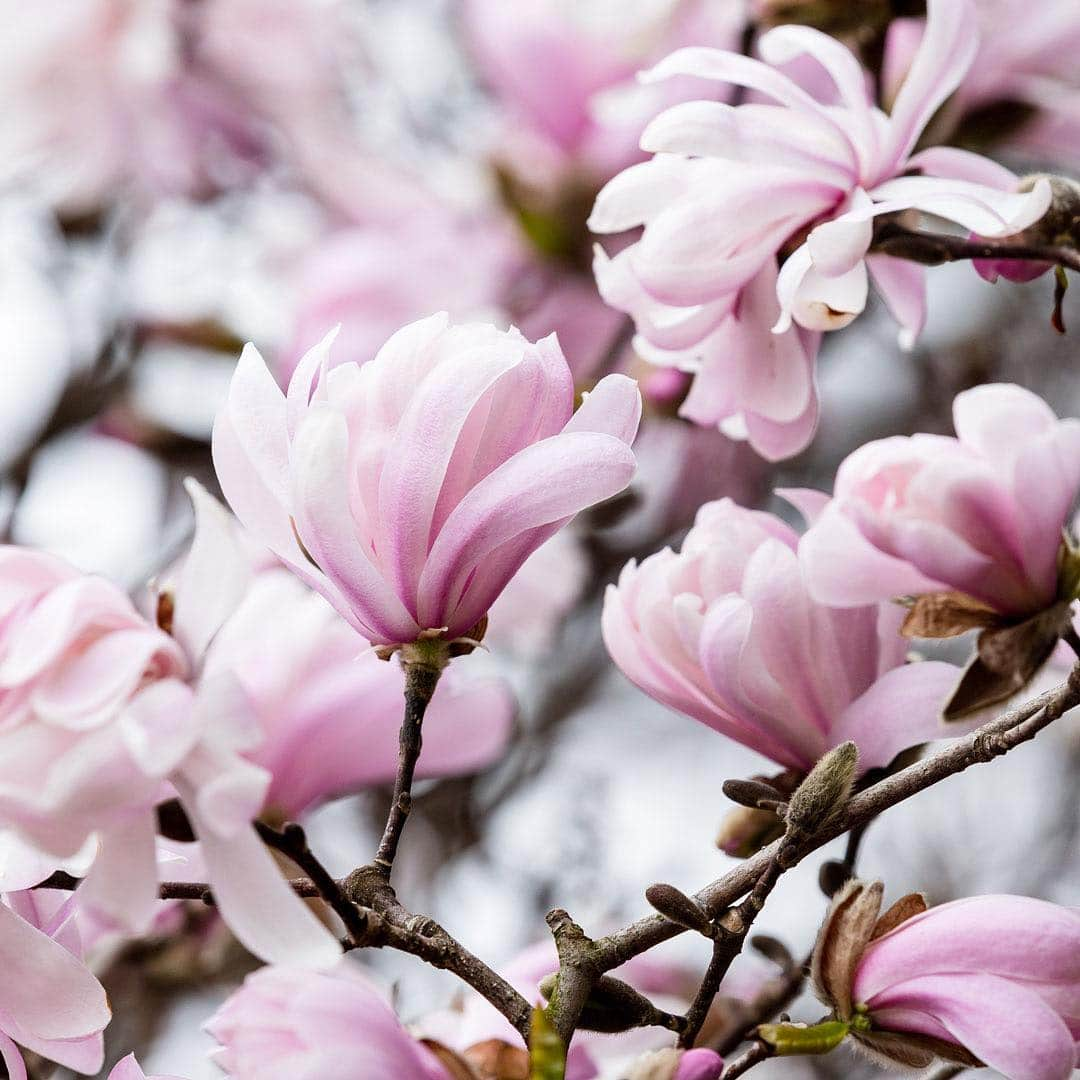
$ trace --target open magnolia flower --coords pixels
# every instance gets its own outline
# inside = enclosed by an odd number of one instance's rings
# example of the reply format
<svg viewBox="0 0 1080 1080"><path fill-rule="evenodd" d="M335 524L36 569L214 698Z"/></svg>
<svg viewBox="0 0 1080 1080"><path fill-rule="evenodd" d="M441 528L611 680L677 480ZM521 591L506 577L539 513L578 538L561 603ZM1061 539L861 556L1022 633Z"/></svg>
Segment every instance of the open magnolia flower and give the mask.
<svg viewBox="0 0 1080 1080"><path fill-rule="evenodd" d="M886 438L863 446L848 457L838 469L833 496L801 542L800 555L810 593L821 603L857 606L891 597L915 597L904 631L911 636L946 637L981 627L979 655L950 707L950 716L999 701L1020 689L1049 656L1068 621L1068 609L1078 587L1076 557L1063 537L1080 485L1080 419L1059 420L1041 398L1015 385L984 385L957 395L953 409L956 437L925 435Z"/></svg>
<svg viewBox="0 0 1080 1080"><path fill-rule="evenodd" d="M7 894L0 906L0 957L5 975L0 984L0 1055L10 1080L26 1080L27 1072L17 1045L82 1074L96 1074L101 1068L104 1056L103 1031L111 1016L104 989L82 961L82 946L74 918L75 902L70 896L57 908L45 896L26 891Z"/></svg>
<svg viewBox="0 0 1080 1080"><path fill-rule="evenodd" d="M633 381L617 374L603 379L574 414L571 372L553 336L532 345L515 330L506 333L484 325L449 326L446 315L435 315L399 330L369 363L345 363L325 370L332 334L303 358L283 397L255 348L245 348L213 434L214 462L224 492L240 521L374 644L400 646L437 633L447 640L468 637L523 561L577 512L624 489L634 473L631 445L640 419L640 397Z"/></svg>
<svg viewBox="0 0 1080 1080"><path fill-rule="evenodd" d="M1040 182L1029 193L1016 193L1017 176L981 157L947 147L912 153L924 126L962 80L975 55L974 14L969 0L930 0L926 36L888 116L872 103L865 72L854 55L831 37L807 27L781 26L763 35L758 45L762 60L705 48L680 49L641 77L650 81L685 74L746 87L764 99L732 107L716 101L691 101L664 112L646 129L641 142L655 157L616 176L599 195L589 224L595 232L611 234L644 224L642 238L611 259L597 253L597 280L607 301L634 315L644 356L696 372L695 384L683 407L684 416L746 433L757 450L769 458L786 457L807 445L817 416L811 364L818 345L813 333L848 325L866 304L868 270L909 341L921 330L925 314L924 271L911 262L869 253L875 216L912 210L947 218L987 238L1015 234L1041 217L1051 203L1049 185ZM806 57L832 84L822 96L819 85L805 87L782 68ZM805 236L805 242L786 258L777 278L777 257Z"/></svg>
<svg viewBox="0 0 1080 1080"><path fill-rule="evenodd" d="M290 888L250 824L261 809L271 775L240 754L258 740L258 731L232 677L208 677L202 671L206 649L232 607L244 580L242 555L231 546L226 512L197 487L192 488L200 521L197 537L175 594L159 616L171 633L146 621L121 591L100 577L86 576L49 555L12 547L0 549L0 786L0 824L58 861L73 857L93 837L99 846L79 899L103 918L136 933L152 919L158 896L154 805L176 791L194 825L221 915L247 947L261 957L328 967L339 959L340 946Z"/></svg>
<svg viewBox="0 0 1080 1080"><path fill-rule="evenodd" d="M797 555L798 535L778 518L723 500L703 506L679 553L667 549L626 567L604 598L603 635L610 654L627 677L651 696L786 767L805 774L826 751L849 740L858 746L861 770L887 765L900 750L947 734L940 720L941 704L956 678L956 668L940 662L905 663L905 642L898 632L904 612L895 605L870 603L849 609L831 608L812 599Z"/></svg>
<svg viewBox="0 0 1080 1080"><path fill-rule="evenodd" d="M817 940L812 971L816 994L833 1010L834 1020L808 1029L785 1025L768 1026L762 1033L788 1052L818 1035L834 1045L849 1036L886 1067L926 1068L938 1058L972 1067L990 1066L1009 1080L1068 1080L1080 1058L1080 910L1020 896L977 896L930 908L919 894L907 895L881 915L882 884L852 881L837 894Z"/></svg>

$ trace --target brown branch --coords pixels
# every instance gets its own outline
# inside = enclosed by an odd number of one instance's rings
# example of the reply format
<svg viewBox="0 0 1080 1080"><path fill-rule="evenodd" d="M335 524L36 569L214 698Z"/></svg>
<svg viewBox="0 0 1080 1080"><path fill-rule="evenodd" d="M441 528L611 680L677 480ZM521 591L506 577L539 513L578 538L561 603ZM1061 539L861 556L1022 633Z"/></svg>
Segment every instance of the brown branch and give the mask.
<svg viewBox="0 0 1080 1080"><path fill-rule="evenodd" d="M1061 245L1041 245L1000 241L972 240L964 237L911 230L890 222L879 228L871 249L873 253L885 254L932 266L957 261L977 259L1011 259L1021 261L1043 262L1080 271L1080 251L1072 247Z"/></svg>
<svg viewBox="0 0 1080 1080"><path fill-rule="evenodd" d="M742 1055L729 1063L722 1074L722 1080L731 1080L744 1074L757 1065L773 1056L773 1050L768 1044L756 1040L753 1045Z"/></svg>
<svg viewBox="0 0 1080 1080"><path fill-rule="evenodd" d="M793 854L796 862L833 839L873 819L882 812L945 779L974 765L989 762L1031 739L1068 709L1080 703L1080 665L1076 666L1065 683L1010 710L932 756L891 775L853 797L838 818L797 846ZM682 933L685 929L660 916L648 916L593 943L595 959L604 970L610 970L653 947ZM778 852L783 839L767 847L697 893L694 898L713 919L753 887Z"/></svg>
<svg viewBox="0 0 1080 1080"><path fill-rule="evenodd" d="M412 804L411 790L416 766L422 747L422 722L440 677L441 667L413 662L403 664L406 675L404 715L399 735L399 760L390 809L384 831L373 864L383 877L389 880L397 850Z"/></svg>
<svg viewBox="0 0 1080 1080"><path fill-rule="evenodd" d="M159 884L159 899L201 902L213 907L214 901L210 884L205 882L164 881ZM66 891L74 891L81 884L83 879L69 874L63 871L57 871L31 888L36 889L52 889ZM303 877L290 879L289 883L298 896L308 898L317 898L321 896L319 889L310 878Z"/></svg>

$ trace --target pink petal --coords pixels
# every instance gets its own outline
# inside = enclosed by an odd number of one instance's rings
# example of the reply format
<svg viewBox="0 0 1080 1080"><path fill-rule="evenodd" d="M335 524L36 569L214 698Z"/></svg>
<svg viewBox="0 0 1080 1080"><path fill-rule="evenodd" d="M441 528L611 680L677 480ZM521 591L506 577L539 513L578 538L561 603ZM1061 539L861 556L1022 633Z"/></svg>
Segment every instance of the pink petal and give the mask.
<svg viewBox="0 0 1080 1080"><path fill-rule="evenodd" d="M921 151L909 158L907 162L908 169L918 169L925 175L960 180L1008 192L1015 191L1019 183L1019 177L1010 170L985 156L958 148L946 146L934 146Z"/></svg>
<svg viewBox="0 0 1080 1080"><path fill-rule="evenodd" d="M945 724L941 717L944 706L959 680L961 671L953 665L935 661L922 661L895 668L887 672L846 708L833 724L830 736L834 746L851 739L858 746L860 771L887 766L900 751L925 742L963 734L969 727Z"/></svg>
<svg viewBox="0 0 1080 1080"><path fill-rule="evenodd" d="M642 401L635 380L619 374L610 374L601 379L591 391L585 393L580 406L563 428L563 433L578 432L594 432L610 435L630 446L635 439L641 419Z"/></svg>
<svg viewBox="0 0 1080 1080"><path fill-rule="evenodd" d="M0 1030L0 1058L7 1070L9 1080L27 1080L27 1073L22 1055L17 1045Z"/></svg>
<svg viewBox="0 0 1080 1080"><path fill-rule="evenodd" d="M882 255L869 255L865 260L875 286L893 317L900 325L899 344L905 350L910 350L921 333L926 322L926 268L908 260Z"/></svg>
<svg viewBox="0 0 1080 1080"><path fill-rule="evenodd" d="M482 615L526 557L550 534L543 530L624 489L631 480L635 466L634 456L624 442L609 435L587 432L572 432L551 437L524 449L470 490L451 514L434 543L419 583L420 623L440 627L458 603L467 585L471 588L470 607ZM515 555L516 565L484 566L484 561L495 549L519 537L524 546ZM457 633L466 630L470 624L458 627ZM478 579L469 583L474 570Z"/></svg>
<svg viewBox="0 0 1080 1080"><path fill-rule="evenodd" d="M217 905L223 918L243 945L266 963L288 963L317 970L335 967L342 955L340 945L302 900L294 894L272 856L252 828L243 828L228 838L221 837L212 824L203 819L199 810L197 794L183 779L177 779L176 786L193 821Z"/></svg>
<svg viewBox="0 0 1080 1080"><path fill-rule="evenodd" d="M664 158L634 164L617 174L598 193L587 224L592 233L602 234L622 232L645 223L686 192L691 173L681 162Z"/></svg>
<svg viewBox="0 0 1080 1080"><path fill-rule="evenodd" d="M896 97L889 120L888 141L883 154L881 175L892 175L907 157L925 127L937 110L961 82L973 62L978 46L976 14L972 0L929 0L925 34L903 85Z"/></svg>
<svg viewBox="0 0 1080 1080"><path fill-rule="evenodd" d="M99 1034L108 1023L111 1015L103 988L87 967L63 947L26 922L4 905L0 904L0 951L5 977L0 983L0 1010L7 1018L4 1024L7 1034L31 1049L48 1042L52 1051L57 1043ZM49 1054L62 1064L67 1064L65 1058Z"/></svg>
<svg viewBox="0 0 1080 1080"><path fill-rule="evenodd" d="M297 530L313 559L339 591L348 607L340 613L361 627L371 641L398 643L415 640L420 628L367 555L348 515L349 435L344 416L327 406L317 405L310 408L293 446L293 483Z"/></svg>
<svg viewBox="0 0 1080 1080"><path fill-rule="evenodd" d="M174 599L173 633L191 659L196 662L202 657L215 633L238 604L250 581L252 570L250 554L242 547L234 519L196 480L187 478L185 487L195 510L195 534L183 566Z"/></svg>
<svg viewBox="0 0 1080 1080"><path fill-rule="evenodd" d="M134 815L125 823L101 835L99 849L89 873L79 891L87 907L109 923L133 934L144 933L152 921L158 901L158 884L155 839L156 827L153 813L143 812Z"/></svg>
<svg viewBox="0 0 1080 1080"><path fill-rule="evenodd" d="M1012 1080L1070 1080L1076 1060L1076 1043L1065 1021L1032 990L1023 985L988 974L946 974L920 977L895 987L882 997L881 1013L874 1007L874 1020L887 1028L898 1019L903 1030L946 1029L954 1041L965 1047L986 1064ZM919 1013L929 1018L929 1023L919 1023Z"/></svg>

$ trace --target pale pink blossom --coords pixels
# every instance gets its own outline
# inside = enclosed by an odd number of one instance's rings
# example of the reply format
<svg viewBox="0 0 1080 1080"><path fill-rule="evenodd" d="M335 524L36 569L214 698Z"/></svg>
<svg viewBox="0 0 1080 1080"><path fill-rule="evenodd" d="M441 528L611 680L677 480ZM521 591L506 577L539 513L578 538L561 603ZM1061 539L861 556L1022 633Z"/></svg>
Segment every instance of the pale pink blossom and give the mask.
<svg viewBox="0 0 1080 1080"><path fill-rule="evenodd" d="M606 0L569 3L565 0L536 0L526 5L509 5L498 0L466 0L464 8L466 39L482 77L508 113L500 154L536 177L537 169L556 175L570 167L602 180L641 155L636 144L646 120L674 96L663 88L635 86L633 76L638 69L680 45L693 41L734 48L742 31L744 12L741 0L716 3L705 0L658 0L632 5Z"/></svg>
<svg viewBox="0 0 1080 1080"><path fill-rule="evenodd" d="M0 1057L11 1080L26 1080L27 1073L17 1045L82 1074L95 1074L102 1067L104 1053L102 1033L111 1016L103 987L82 961L82 945L74 917L75 899L69 895L58 905L48 896L28 891L7 894L0 906L0 958L5 976L0 984Z"/></svg>
<svg viewBox="0 0 1080 1080"><path fill-rule="evenodd" d="M516 331L502 332L484 324L451 326L443 314L411 324L396 333L368 363L343 363L326 370L330 336L303 359L283 396L255 348L246 347L214 431L214 462L224 493L243 524L374 644L412 643L425 631L439 631L449 639L468 634L528 556L579 511L626 488L635 470L631 443L640 417L640 397L632 380L614 374L601 381L574 414L571 373L554 337L532 345Z"/></svg>
<svg viewBox="0 0 1080 1080"><path fill-rule="evenodd" d="M237 683L259 728L260 740L243 755L271 774L263 807L293 818L329 798L394 781L398 758L398 735L403 709L404 673L400 665L381 661L322 597L311 592L283 567L258 572L235 610L215 636L203 669L204 679L231 678ZM513 724L514 700L500 679L471 677L468 669L451 666L442 677L425 716L423 747L416 772L419 778L440 777L475 771L492 762L504 750Z"/></svg>
<svg viewBox="0 0 1080 1080"><path fill-rule="evenodd" d="M988 895L963 899L932 908L905 921L895 929L869 944L857 964L851 990L856 1007L864 1006L875 1031L920 1034L960 1046L1010 1080L1068 1080L1080 1058L1080 910L1025 897Z"/></svg>
<svg viewBox="0 0 1080 1080"><path fill-rule="evenodd" d="M213 1058L230 1080L353 1080L361 1074L365 1080L449 1080L447 1071L427 1048L407 1032L382 994L356 969L345 966L332 975L282 967L266 967L247 977L244 983L213 1016L205 1027L221 1045Z"/></svg>
<svg viewBox="0 0 1080 1080"><path fill-rule="evenodd" d="M1019 386L992 383L959 394L952 408L956 437L919 434L873 441L852 453L839 467L832 498L803 539L800 554L810 592L818 601L841 605L862 605L886 598L950 590L965 593L1004 615L1031 615L1053 605L1058 591L1058 554L1080 483L1080 419L1058 420L1046 402Z"/></svg>
<svg viewBox="0 0 1080 1080"><path fill-rule="evenodd" d="M937 662L904 663L905 643L898 633L904 612L898 606L869 604L853 609L832 609L812 600L797 554L798 535L780 519L723 500L703 506L679 553L668 549L624 567L617 585L608 586L602 621L604 640L618 667L641 689L664 704L765 755L779 765L805 771L829 748L852 739L859 748L861 770L887 765L899 750L945 735L940 709L958 674L953 666Z"/></svg>
<svg viewBox="0 0 1080 1080"><path fill-rule="evenodd" d="M642 135L642 146L656 156L617 175L599 194L589 225L597 233L616 233L644 224L642 237L611 259L597 252L596 279L606 300L635 316L643 356L697 373L682 413L701 423L738 424L760 452L771 458L786 457L807 445L817 418L812 366L819 332L849 324L865 306L869 272L910 342L925 319L924 269L893 257L869 254L875 215L914 210L945 217L987 238L1017 233L1042 216L1050 202L1049 186L1041 182L1029 193L1015 193L1017 177L983 157L945 147L912 153L925 124L964 77L975 52L971 0L930 0L926 38L888 116L872 103L865 73L855 56L837 41L808 27L782 26L763 34L758 46L762 60L706 48L682 48L643 75L648 82L689 74L755 91L755 100L735 107L714 101L685 102L659 115ZM816 60L833 84L831 97L820 100L786 72L788 64L806 57ZM776 270L777 258L813 226L808 237Z"/></svg>
<svg viewBox="0 0 1080 1080"><path fill-rule="evenodd" d="M312 341L318 340L339 324L341 328L336 344L336 360L370 360L397 328L437 309L446 309L456 321L494 316L507 280L516 270L522 254L504 222L489 215L471 215L430 199L418 199L413 212L403 219L393 218L342 231L323 240L300 268L296 284L297 304L288 343L276 362L277 373L286 383Z"/></svg>
<svg viewBox="0 0 1080 1080"><path fill-rule="evenodd" d="M1080 44L1080 13L1072 0L1045 0L1035 8L1021 0L976 0L978 49L970 70L935 122L935 130L944 134L954 132L971 114L983 111L992 118L996 107L1006 107L1002 136L1007 144L1039 160L1074 162L1080 161L1080 75L1075 60ZM893 93L910 67L925 29L924 20L901 18L890 23L884 52L883 77L886 93ZM1012 115L1017 105L1032 112L1015 125ZM974 132L976 138L987 133L981 129ZM1002 138L998 131L990 131L991 137Z"/></svg>
<svg viewBox="0 0 1080 1080"><path fill-rule="evenodd" d="M240 756L258 734L233 680L200 673L206 649L235 601L230 591L242 585L241 562L216 518L225 513L196 488L200 528L176 595L171 635L142 618L125 595L103 578L83 575L53 556L11 546L0 550L0 824L58 861L73 857L92 839L99 846L79 898L101 917L135 933L149 925L158 900L154 805L178 792L193 823L221 914L244 944L258 955L323 966L336 962L341 947L292 892L250 824L260 810L271 775Z"/></svg>

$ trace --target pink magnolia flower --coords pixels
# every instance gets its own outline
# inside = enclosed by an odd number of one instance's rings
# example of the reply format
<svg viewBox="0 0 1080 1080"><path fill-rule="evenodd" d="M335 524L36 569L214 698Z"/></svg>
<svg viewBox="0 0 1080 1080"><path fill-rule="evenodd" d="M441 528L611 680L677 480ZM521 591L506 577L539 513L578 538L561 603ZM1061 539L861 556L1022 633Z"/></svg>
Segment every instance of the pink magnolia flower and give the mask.
<svg viewBox="0 0 1080 1080"><path fill-rule="evenodd" d="M997 384L977 387L957 395L953 408L956 437L925 435L887 438L867 444L850 455L838 468L833 497L802 540L800 555L810 593L818 601L838 605L862 605L886 598L955 589L1006 615L1027 615L1044 610L1058 598L1058 553L1080 484L1080 419L1059 420L1041 398L1018 386Z"/></svg>
<svg viewBox="0 0 1080 1080"><path fill-rule="evenodd" d="M1010 1080L1067 1080L1080 1062L1080 910L1025 897L987 895L958 900L917 914L867 946L857 964L851 989L856 1008L864 1007L874 1030L929 1036L963 1048Z"/></svg>
<svg viewBox="0 0 1080 1080"><path fill-rule="evenodd" d="M59 907L50 905L47 898L31 892L8 893L0 907L0 957L5 975L0 988L0 1057L11 1080L25 1080L28 1076L17 1044L79 1073L96 1074L103 1064L104 1050L102 1033L111 1016L104 989L82 961L81 941L73 919L75 899L69 895Z"/></svg>
<svg viewBox="0 0 1080 1080"><path fill-rule="evenodd" d="M1045 0L1035 12L1021 0L975 0L978 29L978 51L969 72L935 122L935 129L945 134L953 132L971 114L997 107L1024 106L1032 112L1016 128L1006 121L1003 133L1008 144L1040 160L1077 162L1080 142L1080 76L1074 59L1080 44L1080 18L1072 0ZM924 21L904 18L891 22L886 40L882 78L887 92L897 87L908 70L924 32Z"/></svg>
<svg viewBox="0 0 1080 1080"><path fill-rule="evenodd" d="M667 549L625 567L617 585L608 586L602 618L603 638L614 661L631 681L660 702L761 753L783 766L806 772L825 751L850 739L858 745L861 769L887 765L901 749L946 734L940 719L941 705L958 672L952 665L936 662L904 663L905 643L898 632L904 613L898 606L869 604L853 609L834 609L813 601L797 555L798 539L793 530L778 518L722 500L703 506L679 553Z"/></svg>
<svg viewBox="0 0 1080 1080"><path fill-rule="evenodd" d="M572 166L603 179L639 156L637 142L644 123L670 95L633 84L633 75L640 67L686 41L705 41L734 48L743 26L742 2L714 4L697 0L663 0L632 9L611 0L588 0L570 5L562 0L538 0L518 8L495 0L466 0L463 15L467 41L481 74L509 114L504 139L509 140L511 160L523 165L523 158L556 171Z"/></svg>
<svg viewBox="0 0 1080 1080"><path fill-rule="evenodd" d="M705 1048L685 1050L667 1048L647 1053L637 1060L630 1069L627 1080L720 1080L725 1062L716 1051Z"/></svg>
<svg viewBox="0 0 1080 1080"><path fill-rule="evenodd" d="M456 319L485 317L496 313L504 283L520 263L519 247L502 222L489 216L468 215L429 199L417 199L414 211L403 219L391 219L339 232L322 242L300 269L297 285L298 301L289 341L277 364L278 374L287 382L311 342L320 339L337 324L341 327L336 350L338 358L370 358L397 328L430 312L433 307L444 308ZM463 265L461 251L471 253Z"/></svg>
<svg viewBox="0 0 1080 1080"><path fill-rule="evenodd" d="M293 819L328 798L392 781L396 772L405 674L399 664L383 662L327 604L282 567L258 572L236 609L219 630L206 657L203 678L235 680L259 727L260 740L243 755L271 774L263 805ZM452 665L443 675L425 717L423 749L416 772L419 778L474 772L499 757L510 735L515 701L501 680L471 678Z"/></svg>
<svg viewBox="0 0 1080 1080"><path fill-rule="evenodd" d="M251 974L207 1023L206 1028L221 1045L213 1058L231 1080L354 1080L361 1062L365 1080L451 1080L433 1053L405 1030L389 1004L370 981L353 968L343 967L334 975L280 967L268 967Z"/></svg>
<svg viewBox="0 0 1080 1080"><path fill-rule="evenodd" d="M74 856L92 838L99 847L79 898L103 917L136 933L151 920L158 900L154 806L175 789L194 824L221 914L243 943L257 955L325 966L336 962L341 947L292 892L250 824L259 811L271 776L239 755L252 742L252 721L230 680L200 676L204 654L226 614L239 576L230 572L241 563L215 525L215 507L195 492L202 524L177 593L171 635L144 620L124 594L102 578L82 575L53 556L11 547L0 550L0 825L59 861Z"/></svg>
<svg viewBox="0 0 1080 1080"><path fill-rule="evenodd" d="M634 316L646 358L696 372L695 386L683 407L684 415L703 423L737 424L765 457L786 457L807 445L817 413L812 372L818 332L846 325L865 307L868 269L904 331L903 340L913 340L925 318L923 268L898 259L869 253L875 215L913 210L948 218L986 237L1015 234L1042 216L1051 200L1048 185L1040 183L1028 194L1015 193L1017 177L982 157L945 147L911 154L924 126L965 75L974 53L971 0L930 0L927 31L917 57L888 117L871 102L865 73L852 53L834 39L807 27L781 26L763 35L758 45L763 61L701 47L678 50L642 77L650 81L685 74L745 86L765 99L733 107L714 101L688 101L661 114L645 131L641 145L656 156L617 175L599 195L589 224L595 232L613 233L644 224L643 236L613 258L597 253L596 276L605 299ZM834 85L830 98L816 97L780 68L806 56L815 59ZM809 235L776 272L776 259L810 228Z"/></svg>
<svg viewBox="0 0 1080 1080"><path fill-rule="evenodd" d="M225 495L242 522L374 644L403 645L434 629L451 639L469 633L527 557L581 509L614 495L629 483L635 466L630 447L640 416L640 398L632 381L616 374L603 379L574 415L570 370L553 337L532 345L518 333L481 325L449 326L445 315L436 315L399 330L369 363L347 363L325 370L330 337L305 356L283 397L254 347L246 347L214 431L214 461Z"/></svg>

